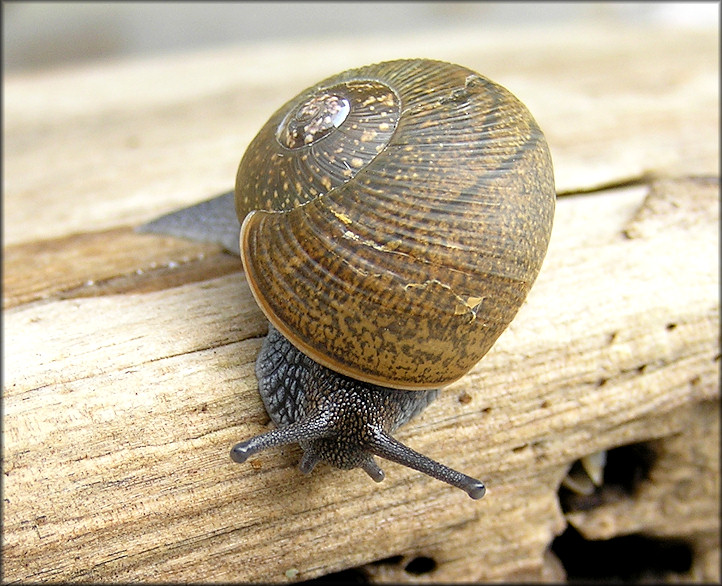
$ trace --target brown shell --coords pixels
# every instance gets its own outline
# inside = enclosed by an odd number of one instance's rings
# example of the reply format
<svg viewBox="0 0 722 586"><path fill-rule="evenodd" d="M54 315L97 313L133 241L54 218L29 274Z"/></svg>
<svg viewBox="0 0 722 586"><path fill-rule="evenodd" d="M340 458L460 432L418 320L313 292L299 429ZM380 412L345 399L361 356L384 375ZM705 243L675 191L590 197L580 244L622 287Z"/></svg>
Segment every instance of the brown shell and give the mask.
<svg viewBox="0 0 722 586"><path fill-rule="evenodd" d="M236 208L242 221L240 252L253 295L270 321L300 350L331 369L363 381L403 389L422 389L443 386L463 376L488 350L515 316L540 270L550 236L556 202L551 157L543 135L525 106L504 88L464 67L430 60L398 60L343 72L303 92L276 112L250 145L239 167L236 184Z"/></svg>

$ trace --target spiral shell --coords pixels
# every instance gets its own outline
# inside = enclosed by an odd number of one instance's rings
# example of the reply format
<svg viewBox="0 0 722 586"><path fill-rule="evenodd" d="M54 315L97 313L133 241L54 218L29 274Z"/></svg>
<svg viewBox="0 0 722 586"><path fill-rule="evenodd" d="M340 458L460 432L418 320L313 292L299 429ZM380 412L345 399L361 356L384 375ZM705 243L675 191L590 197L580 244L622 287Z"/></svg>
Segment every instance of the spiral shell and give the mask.
<svg viewBox="0 0 722 586"><path fill-rule="evenodd" d="M461 377L484 355L515 316L540 270L551 232L555 201L552 161L543 134L524 105L505 89L465 67L430 60L398 60L349 70L311 87L279 109L251 142L239 166L236 183L236 211L242 223L240 244L244 268L254 297L272 324L305 354L333 370L366 382L402 389L425 389L443 386Z"/></svg>

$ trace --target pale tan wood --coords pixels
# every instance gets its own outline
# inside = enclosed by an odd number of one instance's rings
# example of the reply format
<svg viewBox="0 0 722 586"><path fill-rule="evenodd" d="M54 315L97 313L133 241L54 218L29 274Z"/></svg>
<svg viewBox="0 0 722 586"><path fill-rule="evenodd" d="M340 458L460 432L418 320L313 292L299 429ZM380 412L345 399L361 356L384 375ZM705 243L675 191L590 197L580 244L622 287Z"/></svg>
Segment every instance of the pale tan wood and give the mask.
<svg viewBox="0 0 722 586"><path fill-rule="evenodd" d="M156 292L52 301L6 311L5 418L5 575L28 579L134 580L281 579L294 567L303 578L397 553L428 555L444 566L444 577L502 578L529 577L540 571L546 546L563 525L555 491L571 460L600 449L683 431L689 422L679 415L681 408L717 398L716 330L718 314L715 264L717 190L708 188L704 213L681 214L681 226L633 240L621 233L645 198L644 188L560 200L554 239L544 270L521 314L484 361L399 435L415 447L485 478L490 494L478 504L439 483L388 463L385 483L376 486L360 471L343 472L322 467L306 479L296 471L297 448L261 455L252 466L238 467L227 458L231 444L263 429L268 419L254 390L253 363L265 325L239 273ZM664 246L666 267L649 267L650 250ZM582 287L605 274L605 289ZM469 554L485 562L469 573ZM697 518L708 531L716 516ZM586 223L602 219L606 221L585 232ZM705 190L691 189L694 204Z"/></svg>
<svg viewBox="0 0 722 586"><path fill-rule="evenodd" d="M384 461L387 479L376 485L360 470L345 472L321 466L306 478L295 468L301 450L291 447L263 454L242 467L229 461L230 446L270 425L256 391L253 363L266 327L234 259L214 248L129 232L128 227L155 214L226 189L244 145L271 110L304 86L347 65L337 47L329 64L319 58L326 46L297 46L293 60L280 48L247 49L9 79L6 85L6 263L4 274L3 568L5 581L296 581L400 554L402 563L374 565L367 572L376 580L514 580L561 576L562 570L547 548L568 521L594 535L594 524L657 534L684 536L701 552L692 577L717 581L719 469L717 453L719 356L717 119L715 36L698 34L592 31L566 38L576 51L548 32L497 36L497 49L468 31L445 39L405 39L363 48L358 63L421 52L469 65L514 89L529 105L551 140L561 188L571 191L635 179L640 185L560 198L551 246L539 278L516 320L471 373L447 389L427 411L397 434L413 447L488 482L489 494L479 503L434 480ZM562 513L556 491L574 459L627 443L654 440L663 456L642 496L583 515ZM592 117L589 124L606 131L583 142L580 113L608 105L615 116ZM435 559L437 569L421 578L403 572L404 562L421 555ZM675 512L666 526L649 501ZM649 114L662 124L642 128ZM58 103L59 113L49 110L50 93ZM560 83L573 99L558 98ZM238 132L227 123L230 115L238 118Z"/></svg>
<svg viewBox="0 0 722 586"><path fill-rule="evenodd" d="M3 308L10 307L53 296L66 298L117 293L129 289L135 291L164 289L174 285L215 276L241 268L240 259L223 254L217 246L173 238L143 237L130 228L118 228L110 230L87 233L5 247L3 257L5 276L3 283Z"/></svg>

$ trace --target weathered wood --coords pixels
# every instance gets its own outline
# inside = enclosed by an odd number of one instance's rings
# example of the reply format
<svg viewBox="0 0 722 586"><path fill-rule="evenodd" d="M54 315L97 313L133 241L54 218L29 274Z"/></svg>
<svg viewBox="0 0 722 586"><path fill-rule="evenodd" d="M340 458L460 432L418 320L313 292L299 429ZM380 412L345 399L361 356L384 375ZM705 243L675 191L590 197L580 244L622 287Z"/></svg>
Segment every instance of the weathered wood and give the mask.
<svg viewBox="0 0 722 586"><path fill-rule="evenodd" d="M3 307L6 308L50 297L68 298L82 296L95 296L131 290L135 292L166 289L174 285L210 278L240 268L240 260L221 253L217 246L173 238L141 237L131 228L119 228L98 232L91 232L7 247L4 251ZM208 263L209 255L214 258Z"/></svg>
<svg viewBox="0 0 722 586"><path fill-rule="evenodd" d="M540 33L487 37L462 33L446 41L402 39L386 46L364 46L351 64L338 46L324 62L324 46L298 47L291 62L275 48L241 50L8 79L6 86L6 166L4 308L3 577L5 581L295 581L398 555L402 561L368 566L367 574L377 580L418 580L403 568L415 556L432 557L437 567L425 576L438 581L535 579L564 575L548 546L568 521L592 540L632 532L685 538L700 553L689 578L718 580L719 481L718 104L715 34L589 31L564 40ZM413 447L486 481L490 492L482 502L410 470L383 461L388 478L376 485L360 470L345 472L321 466L306 478L295 468L300 451L295 446L259 455L246 466L230 462L230 446L270 425L257 393L253 364L266 325L248 290L237 260L217 248L132 232L130 227L159 213L229 188L242 147L276 106L316 79L348 66L394 56L433 52L433 56L465 64L508 86L528 104L549 137L561 190L571 192L630 181L637 185L560 198L552 241L542 272L521 312L482 362L397 435ZM562 510L557 491L572 462L586 454L646 441L658 458L636 494L606 500L587 510Z"/></svg>

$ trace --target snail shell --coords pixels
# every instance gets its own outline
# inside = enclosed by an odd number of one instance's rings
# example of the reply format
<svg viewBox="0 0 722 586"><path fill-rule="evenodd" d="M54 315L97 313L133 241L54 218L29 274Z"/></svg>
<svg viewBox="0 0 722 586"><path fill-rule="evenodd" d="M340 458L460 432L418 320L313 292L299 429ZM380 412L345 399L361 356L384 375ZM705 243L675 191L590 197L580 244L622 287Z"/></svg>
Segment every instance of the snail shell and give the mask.
<svg viewBox="0 0 722 586"><path fill-rule="evenodd" d="M488 350L519 309L539 271L550 236L555 200L551 159L543 135L525 107L505 89L464 67L430 60L400 60L343 72L303 92L276 112L251 143L238 168L236 191L158 218L140 229L218 243L241 255L251 290L271 324L256 361L259 394L276 428L233 445L230 456L238 464L264 449L297 442L304 452L299 469L308 474L320 460L343 469L360 467L377 482L385 478L376 456L408 466L481 498L486 491L484 483L413 450L393 437L393 432L420 412L438 395L438 388L464 375Z"/></svg>
<svg viewBox="0 0 722 586"><path fill-rule="evenodd" d="M539 272L550 238L555 202L552 162L544 136L526 107L507 90L475 72L457 65L421 59L391 61L350 70L322 81L282 106L254 138L240 163L236 181L236 213L242 222L240 245L243 264L253 295L273 326L305 354L334 371L365 382L400 389L429 389L443 386L463 376L484 355L515 316Z"/></svg>

